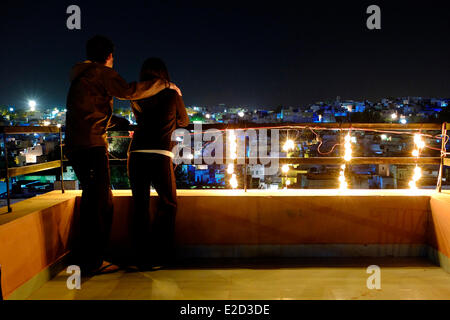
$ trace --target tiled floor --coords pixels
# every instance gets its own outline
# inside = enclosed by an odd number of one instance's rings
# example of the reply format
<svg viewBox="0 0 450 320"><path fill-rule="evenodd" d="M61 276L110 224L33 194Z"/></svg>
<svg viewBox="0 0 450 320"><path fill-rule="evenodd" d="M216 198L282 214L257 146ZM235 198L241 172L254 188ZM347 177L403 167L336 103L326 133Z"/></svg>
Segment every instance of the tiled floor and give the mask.
<svg viewBox="0 0 450 320"><path fill-rule="evenodd" d="M375 259L303 260L264 261L260 260L232 262L228 261L198 261L185 263L180 267L150 272L125 271L121 270L115 273L100 275L83 281L80 290L69 290L66 286L67 275L64 271L31 295L28 299L79 299L83 300L100 299L142 299L171 300L186 299L190 300L265 299L450 299L450 274L426 260L416 259L385 259ZM372 264L378 264L381 269L381 290L369 290L365 284L370 275L366 273L366 268Z"/></svg>

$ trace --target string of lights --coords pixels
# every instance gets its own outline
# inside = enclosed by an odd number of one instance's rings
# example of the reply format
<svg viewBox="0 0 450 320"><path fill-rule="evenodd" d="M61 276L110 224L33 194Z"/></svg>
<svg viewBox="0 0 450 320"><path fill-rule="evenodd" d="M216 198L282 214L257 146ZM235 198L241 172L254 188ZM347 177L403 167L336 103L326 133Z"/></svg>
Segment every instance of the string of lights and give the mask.
<svg viewBox="0 0 450 320"><path fill-rule="evenodd" d="M344 150L344 160L347 164L352 159L352 155L351 138L350 133L349 131L345 137ZM340 189L343 190L348 189L348 184L345 177L346 164L342 164L341 167L339 179L340 185Z"/></svg>
<svg viewBox="0 0 450 320"><path fill-rule="evenodd" d="M414 136L414 140L415 148L412 153L412 154L417 160L420 156L420 151L425 147L425 143L422 139L421 135L419 134L415 134ZM416 190L417 189L417 185L416 184L420 179L422 176L421 168L416 164L415 168L414 169L414 173L412 179L409 183L410 189Z"/></svg>
<svg viewBox="0 0 450 320"><path fill-rule="evenodd" d="M229 147L230 153L230 158L234 161L237 157L237 138L234 130L229 130L228 133L228 137L227 137L230 141L230 149ZM228 164L227 173L232 176L231 177L229 181L230 185L232 189L236 189L238 186L237 178L235 172L234 163L230 163Z"/></svg>
<svg viewBox="0 0 450 320"><path fill-rule="evenodd" d="M348 189L348 182L346 181L345 172L352 158L352 142L356 142L356 137L351 137L351 130L357 131L378 133L382 135L388 134L403 135L413 135L415 148L412 152L412 156L418 160L422 151L426 148L431 150L440 151L442 157L450 153L438 148L427 146L423 139L424 137L439 140L445 139L443 144L446 145L450 139L450 135L444 134L433 135L422 133L420 129L418 134L416 130L404 130L400 131L390 130L384 130L369 128L352 128L351 126L348 128L309 126L305 126L279 125L281 126L248 127L244 130L277 129L286 130L286 140L281 148L284 152L288 153L296 148L295 140L299 137L299 129L305 130L309 130L313 133L318 144L317 149L318 154L323 155L328 155L334 152L336 147L342 145L342 143L336 143L326 152L321 151L324 142L317 131L348 131L344 139L344 150L343 159L346 163L341 165L339 177L339 189ZM237 158L237 137L234 129L216 129L219 131L228 133L230 158L233 162L228 164L227 169L227 173L231 176L229 180L231 188L236 189L238 185L234 162ZM417 183L420 179L422 175L421 168L416 164L412 178L409 183L410 189L417 189ZM288 173L292 164L284 164L281 168L282 173L285 174L285 190L291 183L288 177ZM190 135L205 133L207 131L193 131ZM131 133L130 136L116 136L110 138L131 138ZM295 132L295 138L290 137L290 130ZM203 150L210 142L205 142L202 147Z"/></svg>

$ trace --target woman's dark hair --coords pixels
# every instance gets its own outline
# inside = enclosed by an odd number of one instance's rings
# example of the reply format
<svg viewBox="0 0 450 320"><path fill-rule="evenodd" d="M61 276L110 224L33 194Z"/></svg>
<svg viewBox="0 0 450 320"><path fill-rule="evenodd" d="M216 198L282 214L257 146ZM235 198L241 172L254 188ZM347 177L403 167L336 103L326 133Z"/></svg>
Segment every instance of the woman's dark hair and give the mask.
<svg viewBox="0 0 450 320"><path fill-rule="evenodd" d="M86 55L88 60L95 62L101 63L105 63L109 55L114 52L114 46L113 42L109 39L101 35L97 35L87 41L86 48Z"/></svg>
<svg viewBox="0 0 450 320"><path fill-rule="evenodd" d="M162 60L158 58L153 57L146 60L145 60L141 68L140 77L140 81L144 81L151 80L155 78L158 78L166 80L170 82L170 79L167 68L165 64Z"/></svg>

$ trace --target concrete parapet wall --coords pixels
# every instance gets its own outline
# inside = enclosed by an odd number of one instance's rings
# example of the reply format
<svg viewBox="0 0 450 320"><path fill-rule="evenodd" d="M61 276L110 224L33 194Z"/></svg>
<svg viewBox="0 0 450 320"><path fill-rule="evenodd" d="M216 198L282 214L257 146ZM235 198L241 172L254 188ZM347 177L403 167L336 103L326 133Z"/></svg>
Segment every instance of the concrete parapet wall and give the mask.
<svg viewBox="0 0 450 320"><path fill-rule="evenodd" d="M450 245L450 194L435 194L427 191L411 194L409 190L382 191L378 190L354 190L344 193L333 190L303 190L271 192L252 190L248 192L221 190L208 191L178 190L179 208L176 223L176 240L180 257L335 257L428 256L445 268L449 267ZM46 281L41 275L51 276L46 270L65 255L69 250L74 221L77 214L81 191L68 191L64 194L55 191L50 193L20 202L13 205L13 213L0 212L0 263L2 270L2 286L4 297L12 296L15 290L27 283L33 283L33 287L39 286L39 281ZM115 209L110 249L118 252L129 249L129 212L134 209L130 190L114 191ZM152 196L151 207L155 211L158 196Z"/></svg>

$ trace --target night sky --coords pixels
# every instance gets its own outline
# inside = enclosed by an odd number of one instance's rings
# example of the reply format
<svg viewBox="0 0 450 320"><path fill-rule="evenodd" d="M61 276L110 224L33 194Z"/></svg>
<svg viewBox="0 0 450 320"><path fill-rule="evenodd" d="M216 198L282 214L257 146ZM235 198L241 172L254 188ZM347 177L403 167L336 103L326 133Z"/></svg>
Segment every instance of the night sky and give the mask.
<svg viewBox="0 0 450 320"><path fill-rule="evenodd" d="M246 105L262 107L282 105L303 105L340 96L344 99L376 99L401 96L450 97L450 1L349 1L164 1L3 1L0 7L1 65L0 105L24 106L29 98L37 99L38 106L64 106L69 83L68 76L72 64L85 59L85 41L95 34L102 34L111 38L116 45L115 68L128 82L136 80L142 63L147 57L158 56L166 62L173 81L182 88L186 105ZM371 4L378 4L382 11L382 30L367 30L366 25L366 8ZM67 30L66 25L66 7L74 3L81 7L82 30Z"/></svg>

